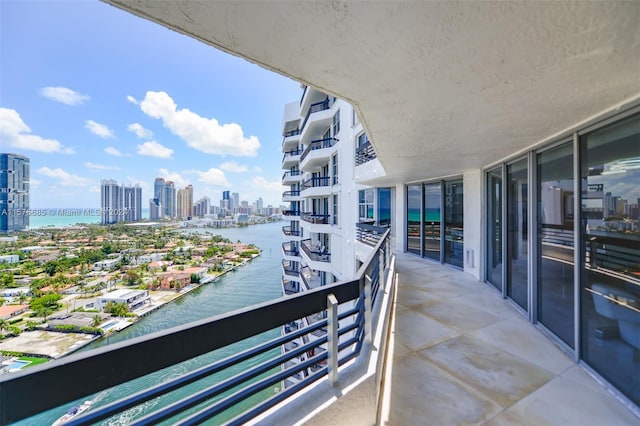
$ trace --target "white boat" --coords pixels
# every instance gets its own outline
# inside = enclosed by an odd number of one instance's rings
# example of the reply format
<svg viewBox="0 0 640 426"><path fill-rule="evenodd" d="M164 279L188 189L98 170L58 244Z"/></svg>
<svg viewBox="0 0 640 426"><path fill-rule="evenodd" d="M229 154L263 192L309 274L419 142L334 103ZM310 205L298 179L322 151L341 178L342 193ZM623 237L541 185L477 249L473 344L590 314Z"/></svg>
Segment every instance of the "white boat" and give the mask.
<svg viewBox="0 0 640 426"><path fill-rule="evenodd" d="M60 426L66 423L86 411L91 407L92 401L84 401L81 405L77 405L70 408L67 413L62 416L53 423L52 426Z"/></svg>

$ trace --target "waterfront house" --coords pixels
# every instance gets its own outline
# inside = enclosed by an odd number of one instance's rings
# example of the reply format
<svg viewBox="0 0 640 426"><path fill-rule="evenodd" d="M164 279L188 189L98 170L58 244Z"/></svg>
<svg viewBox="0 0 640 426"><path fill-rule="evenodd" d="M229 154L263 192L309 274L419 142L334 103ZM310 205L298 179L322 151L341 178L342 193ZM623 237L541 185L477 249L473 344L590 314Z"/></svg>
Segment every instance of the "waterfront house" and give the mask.
<svg viewBox="0 0 640 426"><path fill-rule="evenodd" d="M150 302L149 291L145 290L118 289L98 297L95 303L95 309L102 311L107 303L111 302L118 303L125 303L131 312L142 307Z"/></svg>
<svg viewBox="0 0 640 426"><path fill-rule="evenodd" d="M10 319L27 311L29 307L28 305L4 305L0 307L0 319L5 320Z"/></svg>

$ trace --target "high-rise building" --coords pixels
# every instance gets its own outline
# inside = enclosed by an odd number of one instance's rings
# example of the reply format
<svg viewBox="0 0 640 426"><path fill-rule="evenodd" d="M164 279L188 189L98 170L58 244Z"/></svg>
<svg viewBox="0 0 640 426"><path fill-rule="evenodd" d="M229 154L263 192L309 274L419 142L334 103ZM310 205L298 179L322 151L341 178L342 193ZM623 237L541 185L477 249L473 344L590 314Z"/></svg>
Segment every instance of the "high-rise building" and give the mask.
<svg viewBox="0 0 640 426"><path fill-rule="evenodd" d="M232 195L231 196L230 209L232 213L236 213L238 208L240 207L240 204L239 193L235 192L230 194Z"/></svg>
<svg viewBox="0 0 640 426"><path fill-rule="evenodd" d="M256 201L256 213L258 214L262 214L262 212L264 205L263 199L260 196Z"/></svg>
<svg viewBox="0 0 640 426"><path fill-rule="evenodd" d="M165 191L165 182L164 178L159 177L154 180L154 196L149 200L150 220L156 220L164 218L164 209L165 201L164 203Z"/></svg>
<svg viewBox="0 0 640 426"><path fill-rule="evenodd" d="M116 180L110 179L103 179L101 182L101 224L111 224L123 221L124 217L124 207L123 188L118 184Z"/></svg>
<svg viewBox="0 0 640 426"><path fill-rule="evenodd" d="M30 206L29 191L30 165L29 158L20 154L8 153L2 153L0 156L0 232L12 232L27 229L29 226L29 210Z"/></svg>
<svg viewBox="0 0 640 426"><path fill-rule="evenodd" d="M111 224L125 221L130 222L138 221L142 219L142 190L138 185L128 186L122 185L121 187L116 180L110 179L103 179L101 182L101 224Z"/></svg>
<svg viewBox="0 0 640 426"><path fill-rule="evenodd" d="M162 199L164 212L163 215L168 218L174 218L177 216L176 197L176 189L173 181L166 181L163 191L164 195Z"/></svg>
<svg viewBox="0 0 640 426"><path fill-rule="evenodd" d="M177 214L178 218L184 219L188 219L192 218L193 214L193 189L192 185L188 185L183 189L179 189L177 192Z"/></svg>
<svg viewBox="0 0 640 426"><path fill-rule="evenodd" d="M193 208L193 216L196 217L201 217L211 213L210 210L211 206L210 205L210 200L209 198L205 196L199 200L194 203Z"/></svg>
<svg viewBox="0 0 640 426"><path fill-rule="evenodd" d="M123 195L124 221L131 222L142 220L142 190L137 184L133 186L123 186Z"/></svg>

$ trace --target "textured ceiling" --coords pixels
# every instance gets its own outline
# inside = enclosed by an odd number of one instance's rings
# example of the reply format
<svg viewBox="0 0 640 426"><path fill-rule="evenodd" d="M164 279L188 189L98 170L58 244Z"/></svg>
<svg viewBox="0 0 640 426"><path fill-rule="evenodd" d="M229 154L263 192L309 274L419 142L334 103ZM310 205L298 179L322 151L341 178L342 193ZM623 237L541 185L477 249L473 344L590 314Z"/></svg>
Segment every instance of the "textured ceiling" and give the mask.
<svg viewBox="0 0 640 426"><path fill-rule="evenodd" d="M388 174L387 182L403 182L453 174L490 164L549 137L600 112L640 96L640 1L550 2L441 2L239 1L204 1L106 0L112 4L349 101L355 105Z"/></svg>

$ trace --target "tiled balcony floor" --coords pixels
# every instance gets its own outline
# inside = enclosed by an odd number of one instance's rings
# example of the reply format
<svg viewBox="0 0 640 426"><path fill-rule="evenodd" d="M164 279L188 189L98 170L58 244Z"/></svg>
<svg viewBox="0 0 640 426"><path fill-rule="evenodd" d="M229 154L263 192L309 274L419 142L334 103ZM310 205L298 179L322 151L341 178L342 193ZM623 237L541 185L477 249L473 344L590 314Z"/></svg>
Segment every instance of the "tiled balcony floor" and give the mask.
<svg viewBox="0 0 640 426"><path fill-rule="evenodd" d="M508 425L639 425L640 419L629 410L530 323L494 290L465 273L407 254L397 254L398 282L394 321L391 326L390 354L393 360L385 385L381 424L396 425L440 425L463 424Z"/></svg>

